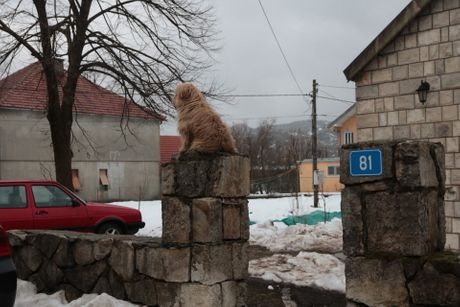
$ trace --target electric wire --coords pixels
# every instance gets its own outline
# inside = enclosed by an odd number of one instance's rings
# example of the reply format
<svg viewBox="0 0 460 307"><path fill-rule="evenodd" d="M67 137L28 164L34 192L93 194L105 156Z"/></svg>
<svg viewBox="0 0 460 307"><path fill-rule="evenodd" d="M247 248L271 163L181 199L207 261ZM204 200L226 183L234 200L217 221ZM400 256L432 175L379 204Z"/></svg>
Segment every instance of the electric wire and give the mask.
<svg viewBox="0 0 460 307"><path fill-rule="evenodd" d="M303 92L299 83L289 63L281 45L278 39L270 21L266 12L262 4L261 0L258 0L260 6L274 38L281 53L285 63L289 71L291 76L295 83L300 93L304 93Z"/></svg>

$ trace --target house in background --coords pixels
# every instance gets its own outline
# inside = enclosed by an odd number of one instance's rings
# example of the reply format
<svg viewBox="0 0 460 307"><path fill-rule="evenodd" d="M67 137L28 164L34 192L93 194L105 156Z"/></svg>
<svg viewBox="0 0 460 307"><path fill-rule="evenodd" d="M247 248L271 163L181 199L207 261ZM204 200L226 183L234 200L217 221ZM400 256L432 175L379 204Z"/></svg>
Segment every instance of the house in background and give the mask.
<svg viewBox="0 0 460 307"><path fill-rule="evenodd" d="M73 153L72 170L74 187L79 195L88 200L106 201L121 200L155 199L160 197L160 152L159 127L162 117L132 102L126 102L125 98L107 90L81 77L78 81L75 102L72 149ZM0 81L0 180L29 179L54 179L55 173L49 124L45 112L47 96L45 79L42 72L42 66L38 63L34 63L12 74ZM57 63L61 82L66 73L61 64ZM121 129L122 117L128 124L129 129Z"/></svg>
<svg viewBox="0 0 460 307"><path fill-rule="evenodd" d="M343 186L340 182L339 164L340 162L339 158L318 158L317 162L317 167L320 172L321 176L320 182L323 181L319 188L319 192L340 192ZM313 188L312 173L313 175L312 160L307 158L298 164L299 184L299 192L313 192Z"/></svg>
<svg viewBox="0 0 460 307"><path fill-rule="evenodd" d="M329 129L337 134L337 139L339 147L343 145L350 144L356 142L357 131L356 112L356 104L354 104L328 125Z"/></svg>
<svg viewBox="0 0 460 307"><path fill-rule="evenodd" d="M171 161L172 157L179 153L179 151L182 145L182 140L180 136L160 136L160 161L162 165Z"/></svg>
<svg viewBox="0 0 460 307"><path fill-rule="evenodd" d="M417 139L443 143L445 149L446 183L445 205L446 225L446 248L460 250L460 2L456 0L414 0L394 19L344 71L347 79L356 82L357 142L370 141L404 139ZM416 93L422 81L430 83L427 100L423 103Z"/></svg>

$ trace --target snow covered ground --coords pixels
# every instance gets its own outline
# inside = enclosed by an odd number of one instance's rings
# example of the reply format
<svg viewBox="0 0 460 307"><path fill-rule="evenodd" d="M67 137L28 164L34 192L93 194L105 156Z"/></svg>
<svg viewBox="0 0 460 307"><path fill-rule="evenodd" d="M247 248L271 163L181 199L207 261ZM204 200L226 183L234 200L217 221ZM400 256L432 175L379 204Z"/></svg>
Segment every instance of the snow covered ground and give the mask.
<svg viewBox="0 0 460 307"><path fill-rule="evenodd" d="M342 227L340 219L335 219L330 222L317 224L313 226L300 224L288 227L283 223L270 221L279 220L294 215L304 215L319 209L327 212L340 211L340 193L335 193L325 197L320 197L320 208L313 208L313 197L305 196L295 197L291 196L271 199L267 198L249 199L249 206L250 220L257 223L250 227L250 244L254 244L264 246L277 253L288 252L300 252L295 256L284 254L275 254L270 257L252 260L249 265L249 272L251 276L275 282L291 283L300 286L307 286L342 292L345 290L344 264L332 254L342 251ZM66 306L75 307L79 306L90 307L128 307L137 306L125 301L118 300L106 294L99 295L93 294L83 296L79 299L68 303L65 298L64 292L60 291L50 295L37 293L34 285L29 282L18 280L17 300L14 307L57 307ZM141 210L143 219L146 223L145 228L140 230L138 235L160 237L162 232L161 209L161 201L130 201L114 203L120 205Z"/></svg>
<svg viewBox="0 0 460 307"><path fill-rule="evenodd" d="M140 305L135 305L126 301L119 300L104 293L100 295L94 294L86 294L78 299L68 303L65 297L64 291L59 291L51 295L41 293L37 293L36 288L31 282L20 280L18 280L17 293L15 307L60 307L64 306L69 307L134 307Z"/></svg>

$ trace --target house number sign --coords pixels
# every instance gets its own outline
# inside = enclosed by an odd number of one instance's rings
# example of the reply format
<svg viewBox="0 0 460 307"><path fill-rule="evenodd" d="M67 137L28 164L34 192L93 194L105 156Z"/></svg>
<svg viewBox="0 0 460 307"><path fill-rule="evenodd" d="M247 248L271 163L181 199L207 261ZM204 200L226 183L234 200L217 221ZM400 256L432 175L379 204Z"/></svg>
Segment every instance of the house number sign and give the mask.
<svg viewBox="0 0 460 307"><path fill-rule="evenodd" d="M382 149L370 149L366 150L357 150L351 151L349 155L350 175L353 176L380 176L383 172L382 153Z"/></svg>

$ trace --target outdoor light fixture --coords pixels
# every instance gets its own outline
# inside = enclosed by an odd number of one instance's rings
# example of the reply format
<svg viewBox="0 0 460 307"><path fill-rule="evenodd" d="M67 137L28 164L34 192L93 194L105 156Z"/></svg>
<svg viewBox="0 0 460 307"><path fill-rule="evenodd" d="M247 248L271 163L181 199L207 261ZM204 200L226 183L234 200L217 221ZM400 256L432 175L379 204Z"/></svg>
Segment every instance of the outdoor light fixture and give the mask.
<svg viewBox="0 0 460 307"><path fill-rule="evenodd" d="M430 90L430 84L427 82L422 80L420 85L417 90L419 101L423 104L426 102L427 98L428 91Z"/></svg>

